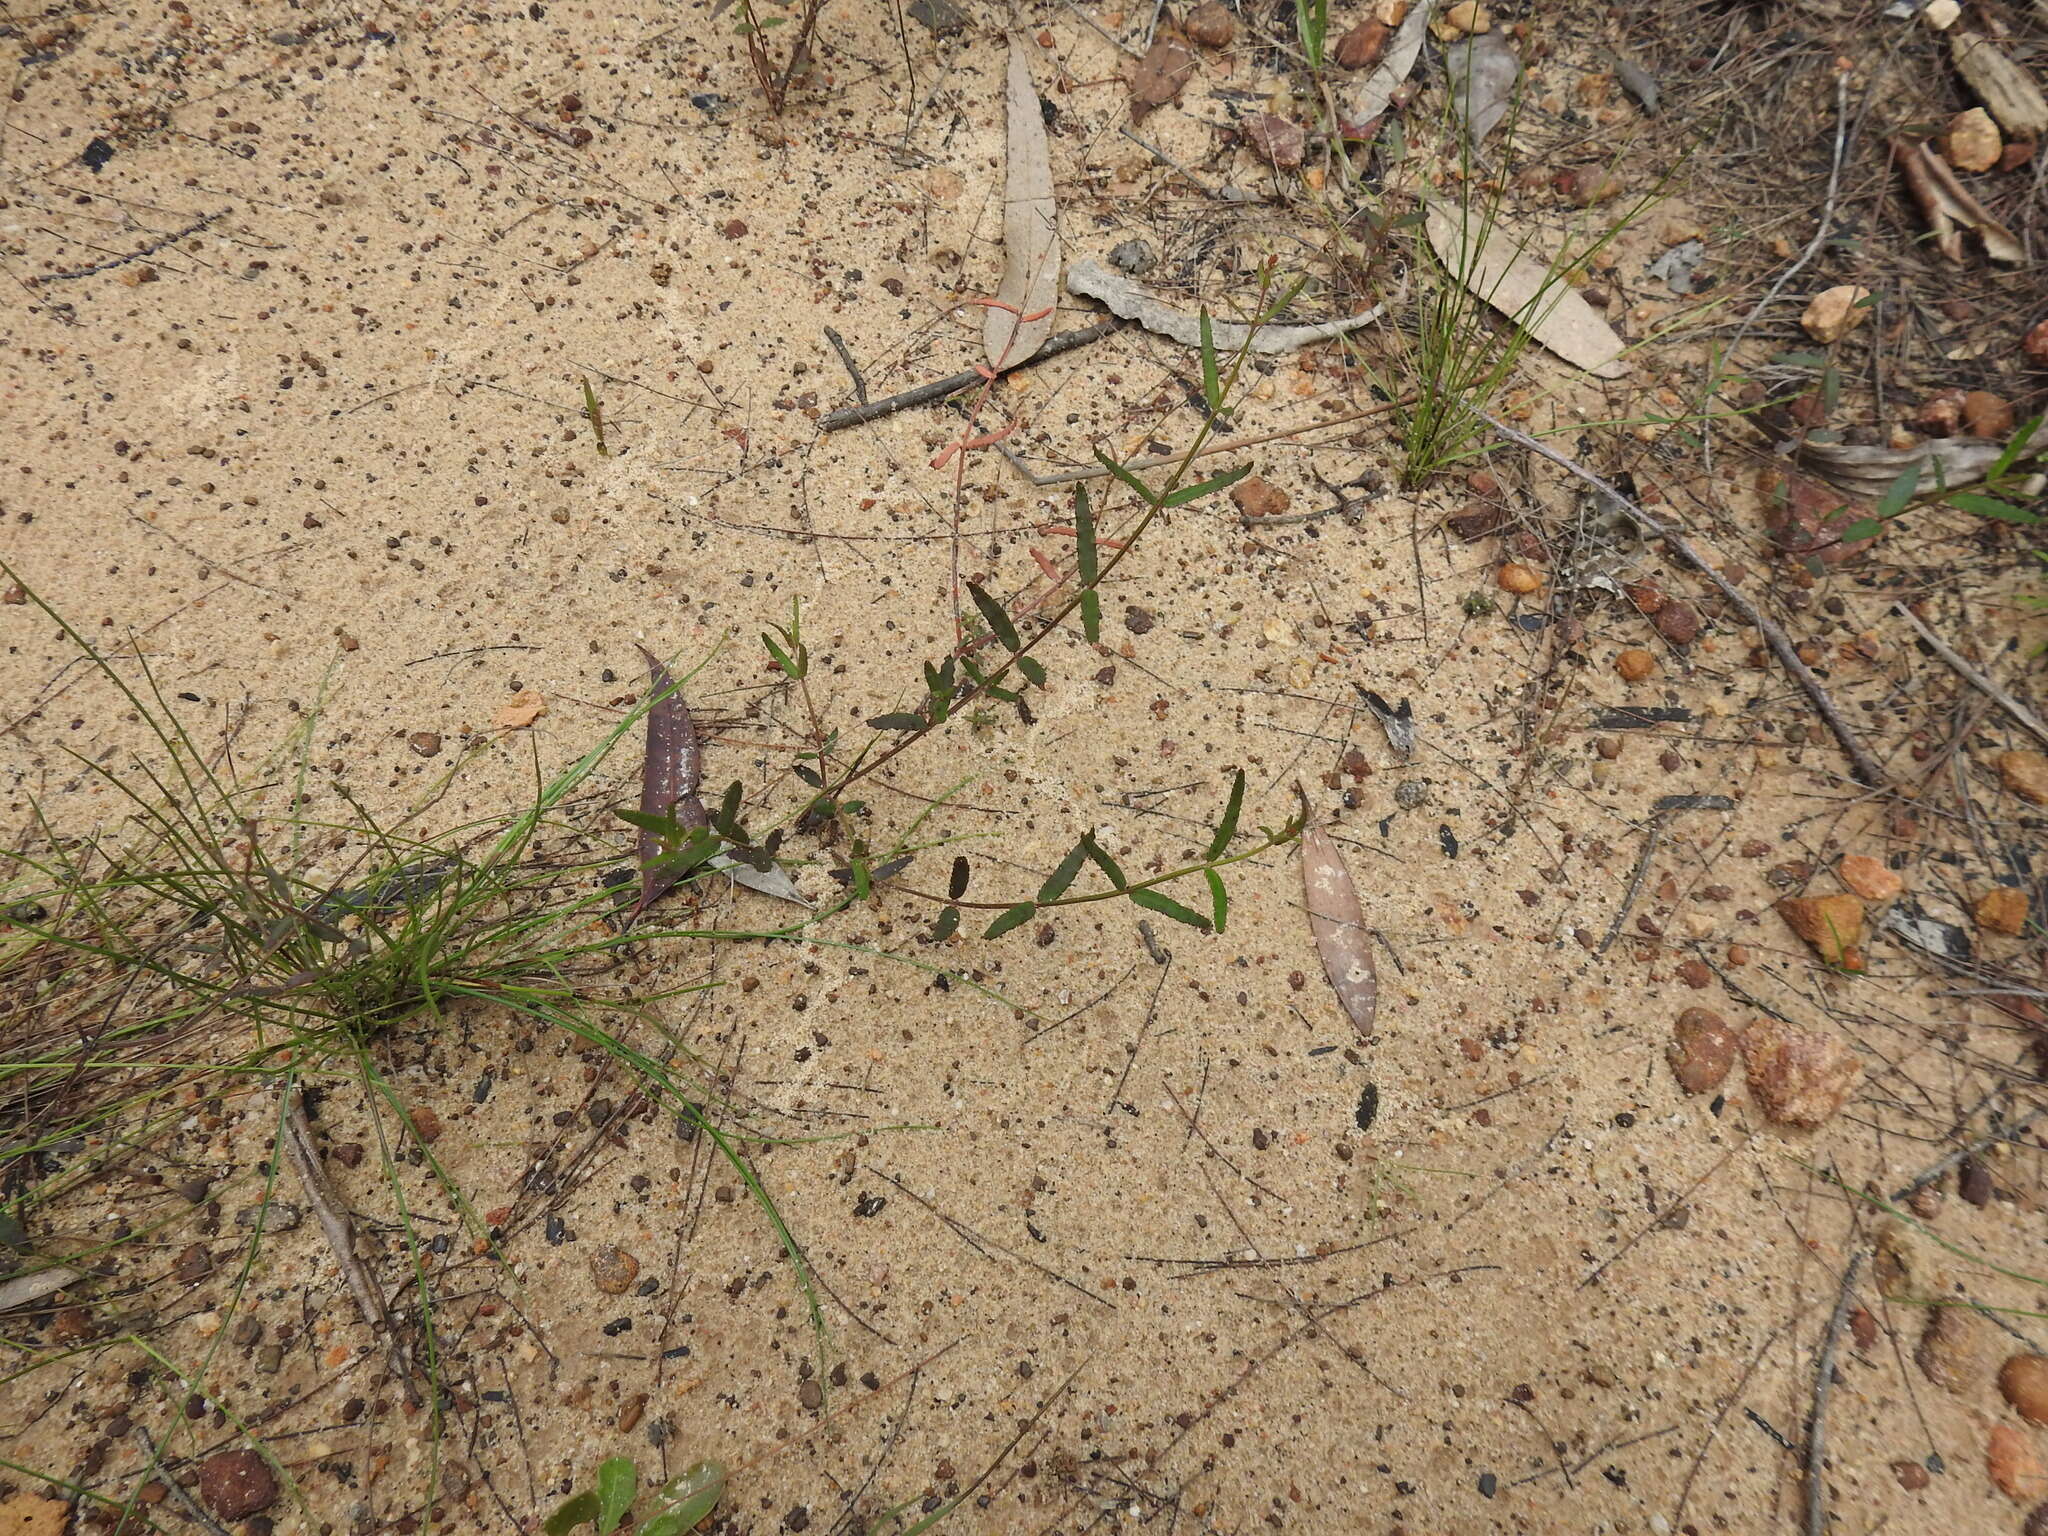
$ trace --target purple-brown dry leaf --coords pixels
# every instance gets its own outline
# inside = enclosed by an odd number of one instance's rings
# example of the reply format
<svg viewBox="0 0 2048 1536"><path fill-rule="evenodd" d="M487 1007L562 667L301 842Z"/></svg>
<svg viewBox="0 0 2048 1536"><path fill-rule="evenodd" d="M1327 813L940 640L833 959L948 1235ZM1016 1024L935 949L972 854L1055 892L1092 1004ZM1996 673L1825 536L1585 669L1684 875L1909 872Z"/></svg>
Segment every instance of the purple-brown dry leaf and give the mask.
<svg viewBox="0 0 2048 1536"><path fill-rule="evenodd" d="M655 698L647 713L647 737L640 808L643 814L662 818L674 810L681 826L692 829L708 825L708 815L698 795L702 772L702 745L692 716L666 668L651 652L639 647L650 668L650 692ZM659 835L643 827L638 832L637 850L641 871L641 890L635 911L642 910L674 886L681 875L674 867L656 867L653 862L662 850Z"/></svg>
<svg viewBox="0 0 2048 1536"><path fill-rule="evenodd" d="M1376 1014L1378 987L1376 969L1355 886L1334 842L1319 828L1309 827L1302 836L1304 888L1311 929L1324 969L1343 1009L1362 1039L1370 1036Z"/></svg>

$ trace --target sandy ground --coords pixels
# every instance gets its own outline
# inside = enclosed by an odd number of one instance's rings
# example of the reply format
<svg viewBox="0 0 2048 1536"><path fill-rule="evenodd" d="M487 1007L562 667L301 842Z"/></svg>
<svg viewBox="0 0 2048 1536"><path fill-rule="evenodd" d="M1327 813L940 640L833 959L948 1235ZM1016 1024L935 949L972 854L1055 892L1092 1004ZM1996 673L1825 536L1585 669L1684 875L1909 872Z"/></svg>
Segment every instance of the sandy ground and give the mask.
<svg viewBox="0 0 2048 1536"><path fill-rule="evenodd" d="M1576 640L1492 586L1500 548L1432 531L1468 495L1456 481L1417 500L1377 493L1354 514L1257 530L1216 497L1163 518L1106 593L1105 651L1056 640L1050 688L907 754L873 797L879 827L964 779L936 829L973 839L978 897L1029 893L1085 828L1135 868L1196 853L1238 766L1252 822L1283 822L1299 785L1341 840L1385 944L1377 1033L1357 1039L1317 970L1292 853L1242 868L1225 936L1161 928L1156 960L1124 905L1086 907L995 941L924 942L934 908L890 894L803 945L646 955L646 985L725 981L663 1011L769 1147L759 1166L827 1290L823 1358L774 1235L723 1165L649 1115L592 1133L631 1086L600 1057L481 1015L389 1037L393 1078L444 1127L433 1151L476 1210L541 1208L498 1267L468 1255L448 1191L410 1165L403 1180L422 1230L458 1234L436 1271L451 1404L438 1447L392 1386L310 1222L265 1249L241 1300L261 1338L207 1332L243 1281L233 1266L152 1291L146 1337L204 1387L181 1457L260 1438L291 1478L268 1518L287 1530L414 1530L437 1462L439 1520L512 1530L615 1452L670 1470L711 1455L735 1468L724 1530L858 1529L986 1480L945 1528L995 1532L1742 1532L1799 1528L1815 1362L1845 1265L1875 1229L1831 1181L1889 1192L1956 1144L1950 1128L2021 1055L2017 1033L1881 941L1862 979L1825 971L1769 908L1848 849L1892 858L1943 913L1984 883L1983 858L1937 867L1853 786L1817 720L1726 617L1681 655L1627 608L1589 596ZM843 729L913 700L917 665L952 642L953 472L928 467L960 419L928 408L827 437L815 417L852 396L823 328L838 330L877 394L971 365L1000 261L1001 53L985 16L950 38L875 6L829 6L822 72L772 120L729 28L702 6L544 3L479 9L173 5L10 15L6 206L4 559L99 644L138 647L196 729L257 755L312 711L318 781L389 813L462 758L446 819L497 816L592 741L642 683L635 642L706 666L690 696L719 731L709 773L785 805L801 706L767 676L752 636L803 598L827 720ZM1071 257L1147 238L1189 302L1239 293L1264 255L1301 260L1299 209L1204 201L1128 140L1115 54L1073 11L1031 5ZM1863 1283L1876 1331L1843 1341L1826 1457L1837 1531L2017 1531L2023 1510L1984 1476L1986 1431L2013 1418L1983 1371L1948 1393L1910 1363L1926 1317ZM131 746L132 724L43 616L0 607L5 812L84 827L110 813L65 754ZM1189 441L1188 353L1128 331L997 392L1041 466ZM1673 1017L1696 1004L1748 1023L1758 1001L1849 1039L1867 1070L1849 1109L1816 1135L1768 1127L1735 1072L1721 1096L1683 1094L1663 1061ZM8 1459L124 1497L142 1462L115 1415L162 1430L183 1394L124 1347L0 1389ZM1952 685L1887 629L1873 656L1850 650L1898 583L1829 577L1792 612L1849 708L1894 759ZM984 450L967 465L959 571L1002 593L1029 591L1070 507ZM151 1171L212 1179L224 1255L262 1186L269 1106L231 1102L189 1124ZM1745 459L1707 476L1628 436L1621 459L1735 558L1762 539ZM1997 1158L1998 1199L1944 1212L1944 1237L2040 1273L2039 1161ZM1357 376L1311 357L1260 374L1243 430L1299 426L1368 399ZM1376 432L1252 455L1301 512L1392 457ZM1144 130L1168 152L1202 154L1232 89L1271 90L1241 56ZM1740 809L1672 818L1618 942L1601 955L1656 797L1677 790L1734 796ZM398 1285L392 1194L371 1164L333 1171ZM1507 506L1569 507L1561 482L1510 454L1494 464ZM1352 686L1414 701L1421 743L1403 764ZM359 1094L323 1095L322 1138L378 1144ZM1616 704L1689 706L1692 724L1622 733L1593 725ZM2024 1307L2035 1292L1936 1254L1974 1298ZM1698 358L1677 352L1605 399L1570 383L1588 420ZM1934 519L1915 535L1933 560L1973 557L1976 529ZM642 1277L622 1295L599 1290L591 1258L605 1244L631 1252ZM2016 801L1979 765L1980 812L2019 838ZM871 952L965 969L1017 1010ZM112 1206L192 1220L172 1193L111 1191ZM1656 676L1629 686L1611 664L1623 645L1656 652ZM522 689L548 702L530 730L491 729ZM610 457L598 457L579 400L586 377L602 401ZM763 925L782 912L742 893L726 917ZM165 1271L193 1233L173 1223L151 1261ZM631 802L630 753L605 784Z"/></svg>

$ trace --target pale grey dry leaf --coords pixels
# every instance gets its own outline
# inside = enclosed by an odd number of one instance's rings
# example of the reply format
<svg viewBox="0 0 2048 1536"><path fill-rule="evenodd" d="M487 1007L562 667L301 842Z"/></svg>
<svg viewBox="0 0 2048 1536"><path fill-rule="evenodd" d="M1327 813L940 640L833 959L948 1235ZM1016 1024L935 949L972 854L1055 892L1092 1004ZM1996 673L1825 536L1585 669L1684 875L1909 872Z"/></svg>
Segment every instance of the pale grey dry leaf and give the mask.
<svg viewBox="0 0 2048 1536"><path fill-rule="evenodd" d="M1475 151L1506 114L1520 73L1520 61L1499 30L1460 40L1445 50L1444 65L1454 114L1463 126L1467 148Z"/></svg>
<svg viewBox="0 0 2048 1536"><path fill-rule="evenodd" d="M710 868L728 873L736 884L764 895L808 908L814 905L804 897L786 872L778 866L772 866L766 871L758 870L723 852L709 860Z"/></svg>
<svg viewBox="0 0 2048 1536"><path fill-rule="evenodd" d="M1959 31L1951 35L1951 53L1958 71L2004 130L2011 138L2036 139L2048 134L2048 100L2028 72L1987 39L1971 31Z"/></svg>
<svg viewBox="0 0 2048 1536"><path fill-rule="evenodd" d="M1070 265L1065 284L1073 294L1098 300L1119 318L1135 321L1149 330L1187 346L1200 346L1200 321L1151 297L1141 286L1090 258ZM1249 340L1250 351L1270 355L1290 352L1315 342L1336 338L1371 323L1381 315L1385 306L1379 306L1355 316L1313 324L1295 325L1269 323L1255 327L1212 319L1213 344L1219 353L1234 352Z"/></svg>
<svg viewBox="0 0 2048 1536"><path fill-rule="evenodd" d="M1637 99L1647 115L1656 115L1660 102L1660 91L1655 79L1640 66L1628 58L1616 56L1614 62L1616 76L1626 91Z"/></svg>
<svg viewBox="0 0 2048 1536"><path fill-rule="evenodd" d="M13 1276L0 1284L0 1313L41 1300L66 1286L84 1278L86 1272L62 1264L30 1273Z"/></svg>
<svg viewBox="0 0 2048 1536"><path fill-rule="evenodd" d="M1688 295L1694 292L1696 275L1706 256L1703 242L1697 239L1689 239L1672 246L1648 264L1645 271L1647 277L1664 281L1675 294Z"/></svg>
<svg viewBox="0 0 2048 1536"><path fill-rule="evenodd" d="M1958 179L1952 167L1923 142L1917 146L1917 167L1923 175L1916 178L1909 169L1907 175L1939 236L1943 215L1978 234L1990 259L2005 265L2020 265L2025 259L2024 249L2008 227L1994 218ZM1959 261L1960 253L1944 245L1944 253Z"/></svg>
<svg viewBox="0 0 2048 1536"><path fill-rule="evenodd" d="M1905 470L1917 463L1923 467L1916 489L1920 493L1959 488L1982 481L1986 471L2005 453L2007 445L1994 440L1967 438L1933 439L1911 449L1803 442L1792 455L1798 464L1849 495L1879 499Z"/></svg>
<svg viewBox="0 0 2048 1536"><path fill-rule="evenodd" d="M1380 62L1359 85L1345 110L1345 121L1365 125L1388 109L1396 92L1413 71L1421 52L1434 0L1417 0L1393 36Z"/></svg>
<svg viewBox="0 0 2048 1536"><path fill-rule="evenodd" d="M1473 220L1464 223L1440 206L1432 204L1425 223L1430 244L1451 275L1552 353L1600 378L1615 379L1627 375L1629 366L1622 360L1623 345L1610 326L1546 264L1531 257L1497 222Z"/></svg>
<svg viewBox="0 0 2048 1536"><path fill-rule="evenodd" d="M1032 81L1026 45L1013 37L1008 56L1006 174L1004 221L1004 272L995 298L1012 309L990 307L984 311L984 349L990 367L997 368L1033 356L1051 333L1058 293L1061 256L1056 204L1046 133L1039 98Z"/></svg>
<svg viewBox="0 0 2048 1536"><path fill-rule="evenodd" d="M1356 888L1335 844L1321 828L1310 826L1302 836L1304 890L1312 935L1328 978L1347 1017L1363 1039L1371 1035L1376 1015L1378 985L1376 970Z"/></svg>

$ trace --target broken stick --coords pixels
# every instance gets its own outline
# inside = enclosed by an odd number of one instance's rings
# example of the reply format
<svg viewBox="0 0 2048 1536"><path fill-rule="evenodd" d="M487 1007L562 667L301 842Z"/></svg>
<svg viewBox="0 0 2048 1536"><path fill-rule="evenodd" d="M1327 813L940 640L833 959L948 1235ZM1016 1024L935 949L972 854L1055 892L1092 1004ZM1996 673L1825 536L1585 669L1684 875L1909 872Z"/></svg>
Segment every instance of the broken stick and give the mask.
<svg viewBox="0 0 2048 1536"><path fill-rule="evenodd" d="M1661 542L1674 557L1706 578L1745 621L1762 632L1770 649L1810 699L1849 758L1855 780L1869 787L1881 787L1886 780L1883 768L1867 751L1812 670L1801 660L1787 634L1707 562L1680 533L1645 512L1611 484L1557 450L1475 408L1472 413L1506 439L1558 465L1605 495L1648 537Z"/></svg>
<svg viewBox="0 0 2048 1536"><path fill-rule="evenodd" d="M820 429L829 433L941 399L988 380L987 370L972 369L920 385L882 399L833 411L820 419ZM995 371L1003 375L1025 366L1050 359L1103 338L1122 328L1123 322L1113 318L1053 336L1030 357Z"/></svg>
<svg viewBox="0 0 2048 1536"><path fill-rule="evenodd" d="M294 1084L285 1091L283 1137L285 1151L323 1233L336 1258L366 1325L382 1339L392 1373L412 1404L422 1401L411 1377L409 1364L381 1295L353 1250L352 1222L329 1184L307 1119L299 1090Z"/></svg>

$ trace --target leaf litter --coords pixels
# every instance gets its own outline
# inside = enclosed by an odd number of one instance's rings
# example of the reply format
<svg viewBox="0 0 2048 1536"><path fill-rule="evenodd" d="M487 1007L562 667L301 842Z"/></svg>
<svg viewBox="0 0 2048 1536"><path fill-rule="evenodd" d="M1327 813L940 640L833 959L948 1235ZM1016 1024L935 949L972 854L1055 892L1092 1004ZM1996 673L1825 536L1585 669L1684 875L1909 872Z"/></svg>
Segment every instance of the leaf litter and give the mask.
<svg viewBox="0 0 2048 1536"><path fill-rule="evenodd" d="M1552 353L1603 380L1625 377L1630 369L1622 359L1623 344L1603 317L1568 286L1554 264L1537 261L1497 222L1472 223L1439 205L1432 204L1425 219L1429 244L1451 275Z"/></svg>
<svg viewBox="0 0 2048 1536"><path fill-rule="evenodd" d="M1378 976L1356 887L1335 843L1322 828L1309 824L1302 834L1302 864L1305 898L1313 938L1326 975L1344 1012L1362 1038L1370 1037L1377 1014Z"/></svg>
<svg viewBox="0 0 2048 1536"><path fill-rule="evenodd" d="M1189 315L1152 297L1143 287L1091 258L1073 264L1067 272L1066 287L1077 295L1099 300L1115 315L1188 347L1203 345L1201 317ZM1219 351L1234 351L1248 344L1252 352L1268 355L1289 353L1316 342L1337 338L1372 323L1385 311L1382 305L1349 317L1312 324L1264 324L1253 326L1227 321L1212 321L1213 347Z"/></svg>
<svg viewBox="0 0 2048 1536"><path fill-rule="evenodd" d="M1057 207L1044 119L1030 70L1027 43L1013 37L1008 50L1006 105L1007 128L1004 221L1004 269L996 297L999 303L985 310L983 336L986 359L993 369L1034 355L1051 333L1058 296L1061 256Z"/></svg>

